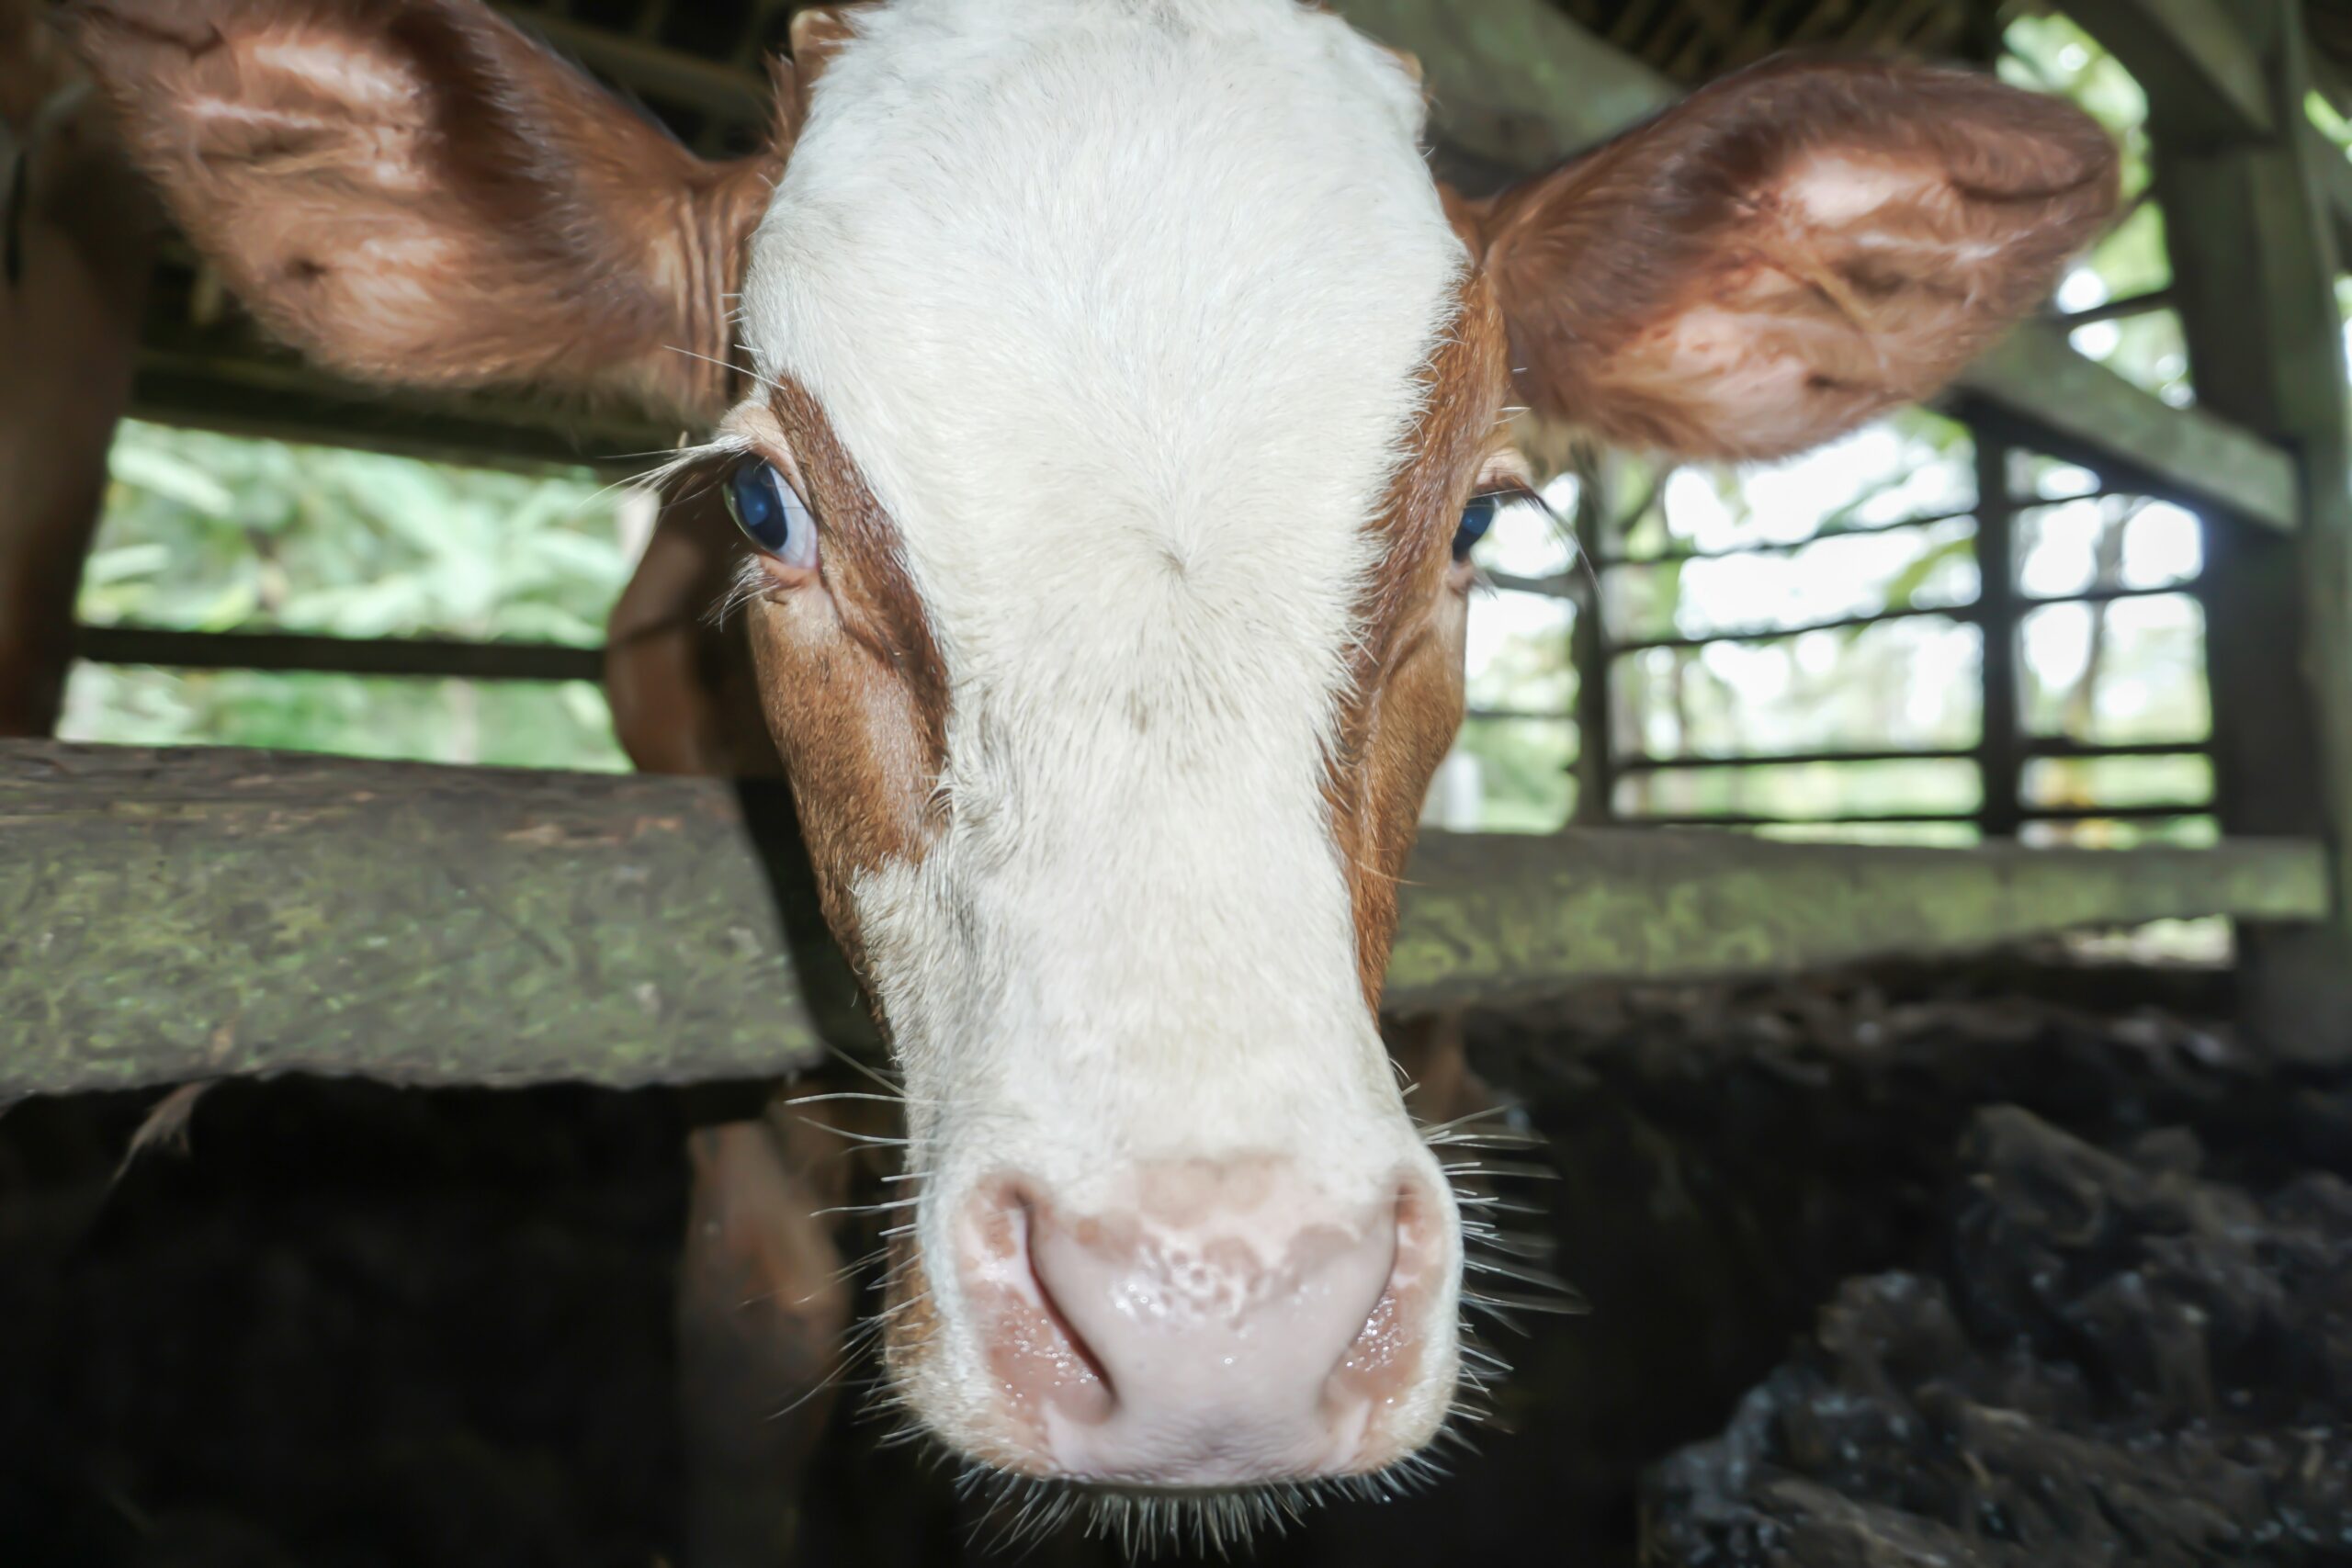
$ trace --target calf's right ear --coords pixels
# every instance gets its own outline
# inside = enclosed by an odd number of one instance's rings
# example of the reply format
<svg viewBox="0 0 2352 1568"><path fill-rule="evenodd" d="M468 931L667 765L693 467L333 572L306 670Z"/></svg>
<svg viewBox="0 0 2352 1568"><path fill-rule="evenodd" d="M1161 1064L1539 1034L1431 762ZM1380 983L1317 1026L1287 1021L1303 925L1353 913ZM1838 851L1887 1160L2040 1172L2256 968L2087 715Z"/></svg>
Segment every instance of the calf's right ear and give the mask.
<svg viewBox="0 0 2352 1568"><path fill-rule="evenodd" d="M798 110L789 68L779 70L778 145L764 154L725 164L704 161L475 0L73 0L62 13L72 38L119 116L123 141L190 239L266 326L326 366L375 383L436 388L517 381L627 397L658 414L697 424L714 419L732 398L729 319L745 238L763 212Z"/></svg>
<svg viewBox="0 0 2352 1568"><path fill-rule="evenodd" d="M1823 442L1890 408L1930 395L2047 296L2070 260L2106 225L2117 204L2117 149L2098 124L2069 104L1965 73L1862 61L1777 60L1717 82L1592 153L1484 202L1455 202L1458 221L1486 265L1508 326L1518 391L1537 412L1616 442L1691 458L1772 458Z"/></svg>

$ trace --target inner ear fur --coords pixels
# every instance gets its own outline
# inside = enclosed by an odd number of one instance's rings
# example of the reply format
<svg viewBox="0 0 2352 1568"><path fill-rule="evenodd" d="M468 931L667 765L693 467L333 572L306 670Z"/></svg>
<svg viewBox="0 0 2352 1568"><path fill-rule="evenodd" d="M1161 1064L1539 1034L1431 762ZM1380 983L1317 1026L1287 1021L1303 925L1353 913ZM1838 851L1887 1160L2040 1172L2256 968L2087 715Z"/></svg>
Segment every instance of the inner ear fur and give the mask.
<svg viewBox="0 0 2352 1568"><path fill-rule="evenodd" d="M369 381L429 388L524 381L628 397L657 413L700 423L724 412L729 390L729 314L744 239L763 210L799 113L792 75L782 70L775 145L754 158L706 162L476 0L75 0L61 13L71 38L111 103L134 161L159 186L176 221L266 327L327 366Z"/></svg>
<svg viewBox="0 0 2352 1568"><path fill-rule="evenodd" d="M855 38L860 17L875 8L879 0L850 0L843 4L804 7L793 14L788 26L788 46L803 88L811 87L836 53Z"/></svg>
<svg viewBox="0 0 2352 1568"><path fill-rule="evenodd" d="M1455 220L1484 257L1507 317L1517 391L1539 413L1620 443L1700 459L1781 457L1829 438L1890 408L1930 395L2049 294L2065 265L2109 222L2117 202L2118 156L2105 130L2074 106L1964 72L1877 62L1800 58L1776 61L1715 83L1604 147L1488 200L1452 200Z"/></svg>

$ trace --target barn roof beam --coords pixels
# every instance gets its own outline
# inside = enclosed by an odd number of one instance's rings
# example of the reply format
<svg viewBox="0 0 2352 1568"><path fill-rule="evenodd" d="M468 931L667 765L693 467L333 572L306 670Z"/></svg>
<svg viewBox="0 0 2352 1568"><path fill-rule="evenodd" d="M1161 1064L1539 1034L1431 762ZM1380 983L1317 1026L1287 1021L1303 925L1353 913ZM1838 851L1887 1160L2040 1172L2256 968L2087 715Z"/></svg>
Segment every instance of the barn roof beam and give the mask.
<svg viewBox="0 0 2352 1568"><path fill-rule="evenodd" d="M870 1043L846 967L824 933L781 788L707 780L464 768L200 748L162 750L0 743L0 1105L18 1096L300 1070L424 1085L582 1080L616 1086L774 1077L817 1060L826 1043ZM1905 850L1621 828L1532 837L1427 834L1408 871L1387 987L1399 1011L1555 995L1582 982L1743 976L1899 954L1951 955L2060 930L2207 915L2304 919L2327 907L2322 852L2299 840L2227 842L2213 850Z"/></svg>

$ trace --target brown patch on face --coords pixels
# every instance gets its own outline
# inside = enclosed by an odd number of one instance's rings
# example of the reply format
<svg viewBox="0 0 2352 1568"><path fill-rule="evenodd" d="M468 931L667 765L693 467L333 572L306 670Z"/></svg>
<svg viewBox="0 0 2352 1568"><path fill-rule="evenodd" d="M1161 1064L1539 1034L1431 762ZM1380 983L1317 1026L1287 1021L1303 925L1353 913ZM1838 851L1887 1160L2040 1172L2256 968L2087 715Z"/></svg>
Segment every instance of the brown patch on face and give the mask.
<svg viewBox="0 0 2352 1568"><path fill-rule="evenodd" d="M747 618L762 710L785 761L828 924L861 974L866 958L849 890L856 874L888 863L919 860L934 829L931 801L944 762L947 682L923 609L901 558L896 525L873 495L812 397L793 383L777 386L769 404L791 450L819 525L821 586L779 592L754 601Z"/></svg>
<svg viewBox="0 0 2352 1568"><path fill-rule="evenodd" d="M1325 776L1334 835L1351 895L1361 981L1368 1005L1376 1008L1396 918L1395 884L1416 836L1419 812L1430 778L1450 746L1463 717L1463 596L1448 586L1452 542L1463 506L1494 443L1508 381L1502 321L1484 275L1466 277L1455 321L1422 372L1425 405L1407 446L1411 455L1393 478L1374 528L1386 550L1364 594L1361 614L1365 629Z"/></svg>

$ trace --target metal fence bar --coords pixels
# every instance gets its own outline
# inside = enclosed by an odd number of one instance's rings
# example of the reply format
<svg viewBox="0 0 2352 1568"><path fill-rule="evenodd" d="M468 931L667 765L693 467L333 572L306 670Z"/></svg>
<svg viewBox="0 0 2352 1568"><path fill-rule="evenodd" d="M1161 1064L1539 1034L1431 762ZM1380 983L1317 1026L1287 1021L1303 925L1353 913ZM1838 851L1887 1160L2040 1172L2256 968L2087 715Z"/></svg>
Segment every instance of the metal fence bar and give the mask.
<svg viewBox="0 0 2352 1568"><path fill-rule="evenodd" d="M1983 784L1978 824L1987 837L2014 838L2021 823L2019 791L2022 759L2021 691L2018 660L2019 601L2013 517L2008 502L2011 449L1999 436L1974 430L1973 442L1979 499L1975 539L1980 587L1975 616L1981 632L1981 730L1977 759Z"/></svg>
<svg viewBox="0 0 2352 1568"><path fill-rule="evenodd" d="M2044 596L2022 596L2018 602L2026 610L2062 604L2106 604L2126 600L2163 597L2195 597L2198 581L2193 578L2172 583L2148 586L2105 585L2080 592Z"/></svg>
<svg viewBox="0 0 2352 1568"><path fill-rule="evenodd" d="M1941 617L1962 623L1983 623L1989 615L2001 614L2008 607L1980 592L1979 598L1949 605L1906 606L1781 626L1755 626L1619 642L1612 647L1612 657L1663 649L1692 649L1717 643L1747 643L1769 641L1827 631L1850 630L1910 619ZM2057 605L2107 604L2123 600L2195 595L2197 584L2194 579L2154 586L2108 586L2049 596L2008 595L2017 613Z"/></svg>
<svg viewBox="0 0 2352 1568"><path fill-rule="evenodd" d="M1854 764L1924 761L1972 761L1978 756L1975 747L1914 750L1892 748L1718 755L1661 756L1640 754L1619 758L1615 763L1621 773L1684 770L1732 769L1756 767Z"/></svg>
<svg viewBox="0 0 2352 1568"><path fill-rule="evenodd" d="M2211 750L2208 739L2110 743L2091 742L2063 736L2029 737L2025 743L2026 756L2035 760L2083 760L2108 757L2147 757L2178 755L2202 755Z"/></svg>
<svg viewBox="0 0 2352 1568"><path fill-rule="evenodd" d="M1498 571L1487 571L1485 581L1495 589L1556 598L1576 598L1584 591L1583 570L1588 565L1596 572L1797 552L1825 541L1870 536L1970 518L1976 509L1972 507L1912 515L1885 522L1829 527L1799 539L1751 541L1719 547L1663 551L1645 556L1611 556L1592 553L1569 570L1535 577ZM2010 498L2009 507L2015 513L2118 497L2141 497L2143 491L2128 488L2101 488L2062 496Z"/></svg>
<svg viewBox="0 0 2352 1568"><path fill-rule="evenodd" d="M1978 618L1978 603L1966 602L1948 606L1905 607L1777 627L1745 627L1710 633L1640 639L1616 643L1611 649L1612 658L1657 649L1698 648L1718 643L1742 643L1769 641L1824 632L1863 628L1879 624L1936 616L1967 624Z"/></svg>
<svg viewBox="0 0 2352 1568"><path fill-rule="evenodd" d="M2058 496L2012 496L2009 502L2012 512L2018 513L2103 500L2123 498L2141 500L2158 500L2141 488L2102 485L2093 490Z"/></svg>
<svg viewBox="0 0 2352 1568"><path fill-rule="evenodd" d="M1748 541L1713 547L1670 550L1645 556L1593 556L1596 570L1648 567L1766 554L1792 553L1828 540L1870 536L1968 518L1973 514L1973 504L1968 507L1884 521L1826 527L1801 539Z"/></svg>
<svg viewBox="0 0 2352 1568"><path fill-rule="evenodd" d="M1975 505L1872 523L1828 526L1800 539L1751 541L1713 547L1666 551L1645 556L1594 556L1589 558L1596 570L1604 570L1798 551L1827 540L1868 536L1974 517ZM2013 513L2071 504L2121 496L2140 497L2141 491L2102 487L2062 496L2011 496L2008 503ZM1556 579L1511 579L1512 585L1530 582L1547 585ZM1521 588L1529 592L1549 592L1548 588Z"/></svg>
<svg viewBox="0 0 2352 1568"><path fill-rule="evenodd" d="M278 633L208 633L131 626L83 626L75 633L75 657L94 663L153 665L197 670L541 682L602 681L603 649L542 643L416 639L364 639Z"/></svg>
<svg viewBox="0 0 2352 1568"><path fill-rule="evenodd" d="M1958 810L1836 813L1819 816L1793 817L1758 813L1622 815L1619 825L1634 827L1680 828L1705 827L1743 829L1769 827L1822 827L1939 824L1980 825L1982 811ZM2108 806L2021 807L2018 813L2020 823L2211 818L2215 811L2211 802L2171 802Z"/></svg>
<svg viewBox="0 0 2352 1568"><path fill-rule="evenodd" d="M1980 750L1973 747L1822 750L1814 751L1677 756L1634 755L1617 758L1614 763L1620 773L1660 771L1918 761L1974 761ZM2026 760L2085 760L2109 757L2143 757L2204 754L2210 744L2203 739L2106 744L2081 741L2066 737L2028 737L2020 740L2020 756ZM1556 718L1560 716L1526 715Z"/></svg>
<svg viewBox="0 0 2352 1568"><path fill-rule="evenodd" d="M1606 630L1603 593L1597 589L1578 604L1571 632L1570 662L1578 673L1574 716L1577 728L1577 752L1573 765L1577 792L1572 818L1579 824L1601 824L1615 821L1614 789L1618 775L1613 750L1613 695L1611 686L1613 655Z"/></svg>
<svg viewBox="0 0 2352 1568"><path fill-rule="evenodd" d="M2052 318L2052 324L2063 331L2070 332L2078 327L2137 316L2172 309L2176 303L2175 292L2168 285L2132 295L2115 298L2078 310L2060 313Z"/></svg>

